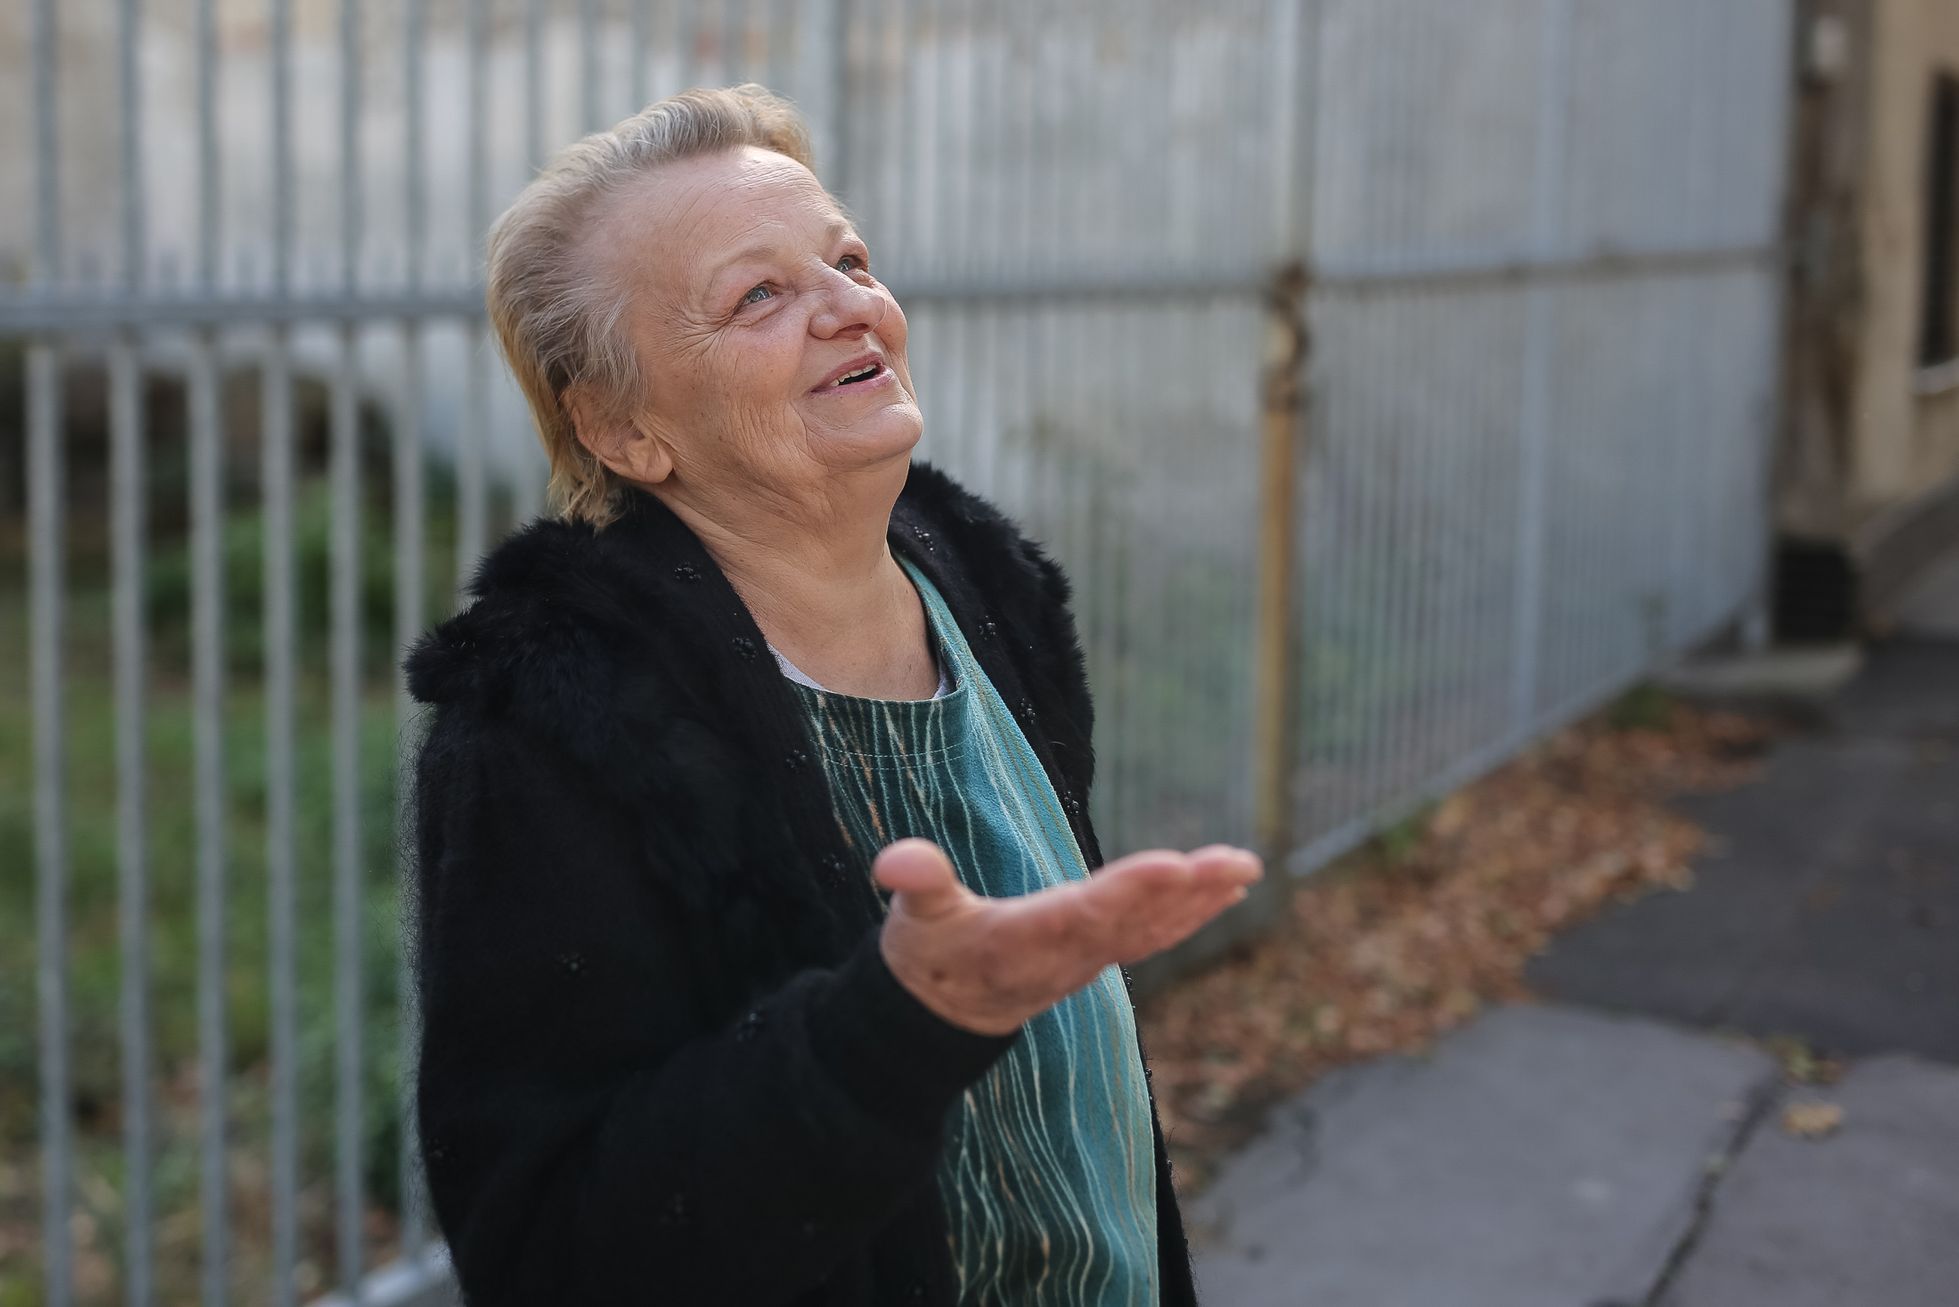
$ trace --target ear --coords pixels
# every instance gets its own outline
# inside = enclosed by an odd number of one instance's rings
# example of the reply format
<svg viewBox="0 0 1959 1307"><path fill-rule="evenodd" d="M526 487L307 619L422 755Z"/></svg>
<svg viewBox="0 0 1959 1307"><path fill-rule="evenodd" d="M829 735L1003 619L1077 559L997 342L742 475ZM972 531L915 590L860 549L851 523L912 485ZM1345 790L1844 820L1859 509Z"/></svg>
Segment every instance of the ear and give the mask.
<svg viewBox="0 0 1959 1307"><path fill-rule="evenodd" d="M614 405L600 403L588 388L576 385L565 392L563 401L579 442L606 467L629 482L650 485L664 481L675 469L671 452L665 441L634 415Z"/></svg>

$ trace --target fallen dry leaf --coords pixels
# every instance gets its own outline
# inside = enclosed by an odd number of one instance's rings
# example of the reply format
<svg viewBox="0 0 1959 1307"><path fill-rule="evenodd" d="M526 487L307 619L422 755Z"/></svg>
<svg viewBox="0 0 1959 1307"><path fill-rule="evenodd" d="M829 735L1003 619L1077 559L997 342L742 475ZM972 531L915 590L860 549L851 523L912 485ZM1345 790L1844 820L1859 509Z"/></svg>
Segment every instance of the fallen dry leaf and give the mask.
<svg viewBox="0 0 1959 1307"><path fill-rule="evenodd" d="M1532 1000L1522 978L1526 961L1556 935L1609 905L1655 891L1684 891L1692 885L1690 862L1705 844L1700 830L1664 804L1670 795L1730 787L1752 776L1768 731L1739 715L1675 705L1662 728L1615 729L1604 715L1560 733L1438 805L1412 842L1405 838L1364 849L1300 883L1272 930L1139 1006L1139 1022L1180 1189L1193 1193L1207 1184L1219 1160L1254 1136L1267 1109L1338 1065L1391 1052L1416 1051L1491 1003Z"/></svg>
<svg viewBox="0 0 1959 1307"><path fill-rule="evenodd" d="M1783 1111L1781 1126L1790 1135L1803 1138L1822 1138L1834 1133L1841 1125L1844 1113L1840 1105L1821 1102L1792 1103Z"/></svg>

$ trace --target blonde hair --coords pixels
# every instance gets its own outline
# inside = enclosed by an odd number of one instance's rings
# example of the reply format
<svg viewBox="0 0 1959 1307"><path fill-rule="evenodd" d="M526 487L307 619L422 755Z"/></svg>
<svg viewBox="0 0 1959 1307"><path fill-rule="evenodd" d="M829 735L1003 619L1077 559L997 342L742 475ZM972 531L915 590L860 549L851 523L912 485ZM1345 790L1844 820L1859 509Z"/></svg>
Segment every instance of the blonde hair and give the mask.
<svg viewBox="0 0 1959 1307"><path fill-rule="evenodd" d="M547 493L551 510L561 518L603 528L620 513L626 484L579 441L565 397L572 386L588 390L615 410L635 403L644 386L623 322L632 289L601 278L584 242L604 200L656 165L747 146L769 149L810 167L809 127L792 103L756 83L723 88L692 89L658 101L608 129L587 136L561 150L493 224L487 237L487 310L498 344L525 395L550 467Z"/></svg>

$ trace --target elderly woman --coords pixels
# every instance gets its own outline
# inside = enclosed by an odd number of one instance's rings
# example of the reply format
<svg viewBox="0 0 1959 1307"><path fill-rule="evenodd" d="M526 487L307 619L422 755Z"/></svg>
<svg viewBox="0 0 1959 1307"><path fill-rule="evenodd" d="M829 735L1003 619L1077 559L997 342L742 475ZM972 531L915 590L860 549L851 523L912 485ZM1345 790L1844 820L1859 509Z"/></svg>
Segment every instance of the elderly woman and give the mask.
<svg viewBox="0 0 1959 1307"><path fill-rule="evenodd" d="M1175 943L1239 899L1263 869L1244 849L1144 850L1105 865L1088 818L1092 710L1064 572L988 503L912 454L923 425L906 359L907 323L848 216L810 172L807 133L791 106L757 86L679 94L566 149L521 195L490 233L489 315L549 454L553 512L505 538L473 575L470 606L422 638L407 660L412 693L434 708L416 767L417 974L424 1024L417 1108L432 1203L470 1304L1177 1304L1196 1297L1123 965Z"/></svg>

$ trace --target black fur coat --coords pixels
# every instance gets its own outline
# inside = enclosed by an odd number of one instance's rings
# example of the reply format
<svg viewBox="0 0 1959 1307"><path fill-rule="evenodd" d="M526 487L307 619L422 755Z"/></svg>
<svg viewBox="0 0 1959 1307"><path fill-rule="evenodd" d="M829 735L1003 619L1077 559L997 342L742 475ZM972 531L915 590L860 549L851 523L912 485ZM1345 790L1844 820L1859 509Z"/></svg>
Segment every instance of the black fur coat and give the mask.
<svg viewBox="0 0 1959 1307"><path fill-rule="evenodd" d="M1018 1037L979 1036L935 1017L894 980L877 949L880 898L863 856L844 847L804 717L749 611L695 534L654 496L635 491L629 512L602 531L542 518L507 537L476 570L470 607L423 636L406 660L411 693L432 708L415 766L413 938L424 1035L416 1103L432 1204L469 1304L586 1305L955 1304L956 1280L934 1179L946 1111ZM1090 822L1092 705L1064 572L995 507L917 459L890 518L889 543L930 577L1045 766L1092 870L1104 861ZM1155 1125L1162 1303L1174 1307L1196 1301L1160 1124Z"/></svg>

